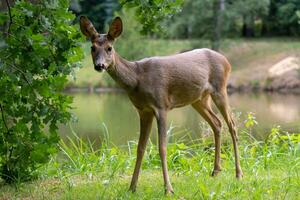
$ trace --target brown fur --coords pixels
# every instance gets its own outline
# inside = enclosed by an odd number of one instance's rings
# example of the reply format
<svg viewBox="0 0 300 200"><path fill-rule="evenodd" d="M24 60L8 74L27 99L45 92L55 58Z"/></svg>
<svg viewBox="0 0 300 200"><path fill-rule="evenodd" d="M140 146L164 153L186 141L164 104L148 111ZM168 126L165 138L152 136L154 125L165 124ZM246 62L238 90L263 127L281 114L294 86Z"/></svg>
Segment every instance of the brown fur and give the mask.
<svg viewBox="0 0 300 200"><path fill-rule="evenodd" d="M220 160L220 140L221 122L211 109L210 103L212 99L222 114L229 128L233 140L236 165L236 174L237 178L242 178L242 171L240 167L237 145L237 134L234 122L229 112L228 102L226 88L228 78L231 68L230 64L224 56L216 52L209 49L198 49L170 56L145 58L139 61L131 62L124 59L117 54L114 50L108 52L107 48L112 46L113 42L122 32L122 22L120 18L116 18L112 23L108 34L99 34L92 28L92 24L85 18L81 18L81 29L84 34L92 40L92 44L97 49L92 54L94 64L103 66L114 80L123 88L127 91L129 98L137 109L140 117L140 126L141 130L137 153L137 159L130 189L135 192L142 159L150 132L153 116L157 119L159 138L159 150L162 163L165 186L166 193L172 193L173 189L170 183L167 169L166 156L166 142L167 144L166 126L167 112L171 109L188 105L192 105L195 109L210 125L214 131L215 143L215 161L213 175L217 175L221 171Z"/></svg>

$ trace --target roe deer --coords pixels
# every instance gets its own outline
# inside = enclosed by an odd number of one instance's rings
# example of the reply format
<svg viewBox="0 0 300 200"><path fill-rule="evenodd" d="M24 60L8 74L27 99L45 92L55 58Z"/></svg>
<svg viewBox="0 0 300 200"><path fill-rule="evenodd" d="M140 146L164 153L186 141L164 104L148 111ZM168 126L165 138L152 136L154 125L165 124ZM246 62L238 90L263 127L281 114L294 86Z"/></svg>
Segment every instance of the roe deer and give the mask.
<svg viewBox="0 0 300 200"><path fill-rule="evenodd" d="M167 112L174 108L190 105L208 122L214 132L215 148L215 155L214 168L212 173L213 177L221 171L220 160L220 143L221 122L211 108L211 98L224 118L229 128L233 143L235 159L236 177L240 179L243 175L240 165L237 141L237 130L233 119L230 113L229 108L226 86L231 67L226 58L222 55L214 51L207 49L198 49L175 55L160 57L156 57L146 58L139 61L131 62L124 59L116 53L112 45L117 37L122 33L122 23L121 18L117 17L112 21L107 34L99 34L87 17L83 16L80 19L80 28L83 34L89 38L92 43L91 52L95 70L100 72L106 70L110 75L127 93L131 101L136 108L140 118L140 133L137 151L137 158L131 183L130 190L135 192L142 160L151 128L153 117L155 117L157 121L159 140L159 152L161 160L165 189L165 193L173 193L173 189L170 182L167 168L166 149L167 137L166 130Z"/></svg>

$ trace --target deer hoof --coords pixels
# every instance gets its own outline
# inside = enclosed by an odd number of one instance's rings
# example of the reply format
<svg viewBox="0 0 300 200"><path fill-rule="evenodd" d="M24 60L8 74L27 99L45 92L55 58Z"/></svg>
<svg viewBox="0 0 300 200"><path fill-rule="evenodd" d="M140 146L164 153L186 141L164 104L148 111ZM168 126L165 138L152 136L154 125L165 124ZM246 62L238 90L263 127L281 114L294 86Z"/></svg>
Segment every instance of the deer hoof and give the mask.
<svg viewBox="0 0 300 200"><path fill-rule="evenodd" d="M171 188L165 190L165 195L169 196L167 195L173 195L174 193L173 189Z"/></svg>
<svg viewBox="0 0 300 200"><path fill-rule="evenodd" d="M136 187L130 187L129 190L130 192L135 193L136 191Z"/></svg>
<svg viewBox="0 0 300 200"><path fill-rule="evenodd" d="M221 169L215 169L217 170L213 170L212 175L214 177L218 175L221 171Z"/></svg>
<svg viewBox="0 0 300 200"><path fill-rule="evenodd" d="M243 173L241 172L239 173L237 173L236 176L237 179L240 180L243 178Z"/></svg>

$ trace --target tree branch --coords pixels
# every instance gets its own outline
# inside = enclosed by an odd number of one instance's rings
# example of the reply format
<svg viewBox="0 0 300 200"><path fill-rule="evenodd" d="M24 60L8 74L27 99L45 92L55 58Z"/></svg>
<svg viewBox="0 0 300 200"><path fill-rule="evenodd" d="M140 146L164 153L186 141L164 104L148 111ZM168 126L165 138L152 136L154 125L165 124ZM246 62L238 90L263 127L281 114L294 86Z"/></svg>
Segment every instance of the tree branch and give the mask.
<svg viewBox="0 0 300 200"><path fill-rule="evenodd" d="M7 64L16 70L20 72L23 77L23 78L27 83L29 85L32 87L31 83L30 83L25 74L22 70L15 66L11 64L7 63L5 64Z"/></svg>
<svg viewBox="0 0 300 200"><path fill-rule="evenodd" d="M8 28L7 33L9 34L10 33L10 29L13 22L12 19L11 10L10 5L8 0L6 0L6 4L8 9L9 16L9 20L10 19Z"/></svg>
<svg viewBox="0 0 300 200"><path fill-rule="evenodd" d="M4 114L4 110L2 104L0 103L1 114L2 116L2 120L4 124L5 128L6 128L8 133L10 132L7 124L5 118Z"/></svg>

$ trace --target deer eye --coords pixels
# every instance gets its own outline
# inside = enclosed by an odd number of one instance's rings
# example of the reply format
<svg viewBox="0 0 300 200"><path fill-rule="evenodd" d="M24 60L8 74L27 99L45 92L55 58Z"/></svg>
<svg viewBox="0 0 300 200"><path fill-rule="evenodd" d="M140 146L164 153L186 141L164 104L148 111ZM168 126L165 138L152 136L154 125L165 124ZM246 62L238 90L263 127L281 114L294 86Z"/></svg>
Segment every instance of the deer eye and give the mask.
<svg viewBox="0 0 300 200"><path fill-rule="evenodd" d="M112 50L112 47L108 47L107 50L109 52L113 51Z"/></svg>
<svg viewBox="0 0 300 200"><path fill-rule="evenodd" d="M92 53L93 51L94 53L96 49L93 45L91 48Z"/></svg>

